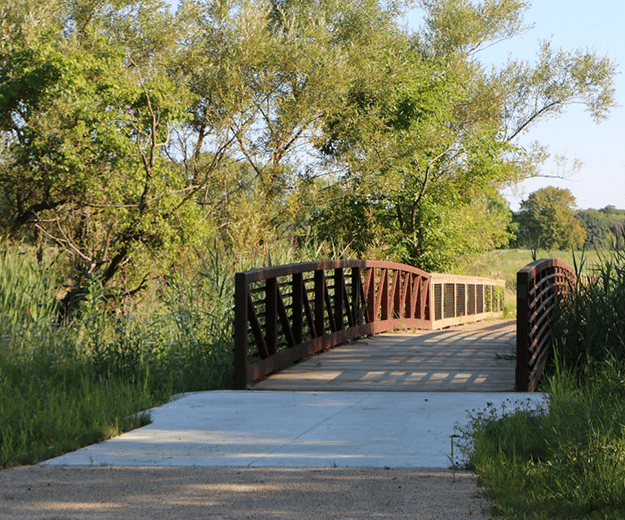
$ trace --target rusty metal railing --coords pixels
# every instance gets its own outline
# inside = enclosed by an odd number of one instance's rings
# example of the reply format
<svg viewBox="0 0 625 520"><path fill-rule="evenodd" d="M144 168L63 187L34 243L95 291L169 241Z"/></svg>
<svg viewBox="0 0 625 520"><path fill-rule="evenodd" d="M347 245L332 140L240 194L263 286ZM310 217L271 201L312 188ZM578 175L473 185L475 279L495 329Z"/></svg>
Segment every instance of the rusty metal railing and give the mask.
<svg viewBox="0 0 625 520"><path fill-rule="evenodd" d="M515 391L536 391L551 351L551 323L557 299L567 293L571 283L576 278L573 269L564 262L554 259L534 261L526 266L517 273L517 344L515 386Z"/></svg>
<svg viewBox="0 0 625 520"><path fill-rule="evenodd" d="M235 389L245 389L252 383L303 358L353 339L398 328L434 329L495 315L501 310L502 300L494 287L504 282L478 278L463 281L460 277L432 275L414 267L390 262L362 260L341 260L304 263L273 267L235 274Z"/></svg>

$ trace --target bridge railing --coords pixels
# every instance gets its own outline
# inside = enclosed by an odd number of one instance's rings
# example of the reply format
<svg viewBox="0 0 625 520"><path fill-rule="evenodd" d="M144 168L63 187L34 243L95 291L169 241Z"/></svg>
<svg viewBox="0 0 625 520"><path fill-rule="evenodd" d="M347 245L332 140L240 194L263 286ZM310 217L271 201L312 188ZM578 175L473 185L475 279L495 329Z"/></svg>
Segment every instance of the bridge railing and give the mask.
<svg viewBox="0 0 625 520"><path fill-rule="evenodd" d="M559 297L565 296L575 279L575 274L572 268L562 261L554 259L534 261L526 266L517 273L517 330L515 391L535 391L544 372L545 365L551 352L551 325L555 306Z"/></svg>
<svg viewBox="0 0 625 520"><path fill-rule="evenodd" d="M470 323L489 318L501 316L503 309L505 285L505 280L495 280L488 278L441 274L432 274L430 296L432 312L430 329L438 329Z"/></svg>
<svg viewBox="0 0 625 520"><path fill-rule="evenodd" d="M235 274L235 388L242 389L276 371L313 354L357 338L398 328L434 329L496 315L502 309L502 298L493 287L499 288L503 282L479 278L462 279L454 276L432 275L415 267L389 262L362 260L344 260L302 263L267 268Z"/></svg>

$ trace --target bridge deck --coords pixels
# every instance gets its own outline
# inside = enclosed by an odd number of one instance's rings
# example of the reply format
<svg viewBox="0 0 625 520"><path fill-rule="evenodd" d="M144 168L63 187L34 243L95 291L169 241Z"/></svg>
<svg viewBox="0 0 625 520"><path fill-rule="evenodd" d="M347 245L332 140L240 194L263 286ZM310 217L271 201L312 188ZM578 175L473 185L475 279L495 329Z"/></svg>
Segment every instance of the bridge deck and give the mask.
<svg viewBox="0 0 625 520"><path fill-rule="evenodd" d="M254 389L265 390L336 391L392 391L425 392L455 391L462 392L513 392L515 373L515 362L514 357L516 325L514 320L497 320L477 323L440 331L412 331L408 333L386 333L349 343L303 361L256 384Z"/></svg>

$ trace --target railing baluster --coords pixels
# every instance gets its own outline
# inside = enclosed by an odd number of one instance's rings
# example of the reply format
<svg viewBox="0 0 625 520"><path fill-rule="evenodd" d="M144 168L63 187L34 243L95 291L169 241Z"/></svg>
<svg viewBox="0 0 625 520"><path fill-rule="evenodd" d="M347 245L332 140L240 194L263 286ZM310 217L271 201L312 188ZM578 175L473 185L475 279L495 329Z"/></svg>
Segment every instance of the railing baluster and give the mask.
<svg viewBox="0 0 625 520"><path fill-rule="evenodd" d="M344 302L344 274L342 268L335 269L334 282L334 319L336 330L343 330L344 328L343 312Z"/></svg>
<svg viewBox="0 0 625 520"><path fill-rule="evenodd" d="M325 312L324 308L325 290L325 274L323 270L315 270L314 278L315 294L315 307L314 311L315 325L315 330L317 337L323 336L325 328Z"/></svg>
<svg viewBox="0 0 625 520"><path fill-rule="evenodd" d="M376 307L379 311L379 315L377 311L376 313L376 318L379 316L381 320L388 320L390 316L389 315L389 290L388 269L382 269L381 272L380 279L379 298L376 303Z"/></svg>
<svg viewBox="0 0 625 520"><path fill-rule="evenodd" d="M266 291L265 306L266 318L265 329L267 350L270 355L276 354L277 348L277 293L278 289L277 284L277 278L273 277L266 280Z"/></svg>
<svg viewBox="0 0 625 520"><path fill-rule="evenodd" d="M303 334L303 308L304 292L303 273L294 273L292 276L292 322L293 338L296 345L302 342Z"/></svg>
<svg viewBox="0 0 625 520"><path fill-rule="evenodd" d="M376 282L375 267L370 267L367 272L366 276L365 287L366 310L367 322L371 323L377 320L376 311Z"/></svg>
<svg viewBox="0 0 625 520"><path fill-rule="evenodd" d="M354 325L359 325L363 323L363 318L361 310L362 308L360 303L362 278L361 277L361 270L357 267L352 267L351 283L352 301L352 305L353 321Z"/></svg>

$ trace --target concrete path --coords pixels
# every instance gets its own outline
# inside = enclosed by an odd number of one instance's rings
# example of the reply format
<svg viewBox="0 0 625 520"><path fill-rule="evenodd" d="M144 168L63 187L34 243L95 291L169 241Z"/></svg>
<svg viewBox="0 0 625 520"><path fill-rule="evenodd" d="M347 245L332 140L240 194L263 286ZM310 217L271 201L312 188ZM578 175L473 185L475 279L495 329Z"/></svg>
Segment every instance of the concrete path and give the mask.
<svg viewBox="0 0 625 520"><path fill-rule="evenodd" d="M454 424L467 424L467 411L478 411L490 406L509 412L517 405L537 406L545 402L541 394L432 392L428 393L352 392L290 392L216 391L190 394L151 411L152 424L112 439L42 463L46 465L77 466L206 466L299 468L303 467L448 468L451 463L451 435L455 434Z"/></svg>
<svg viewBox="0 0 625 520"><path fill-rule="evenodd" d="M308 359L276 374L255 385L255 389L266 390L316 391L346 391L455 392L510 392L514 390L515 360L512 355L516 344L516 320L496 320L471 324L440 331L413 331L382 334L352 342Z"/></svg>
<svg viewBox="0 0 625 520"><path fill-rule="evenodd" d="M287 371L275 375L258 385L258 389L279 389L283 391L220 391L189 394L151 411L152 424L107 441L48 461L44 465L79 466L207 466L265 468L341 467L346 468L449 468L451 464L451 441L456 425L465 426L469 420L468 414L492 407L507 414L519 406L535 407L547 404L545 395L512 393L515 361L508 359L514 344L514 322L498 321L471 325L445 331L382 335L343 346L299 364ZM461 453L456 449L454 462L458 462Z"/></svg>

